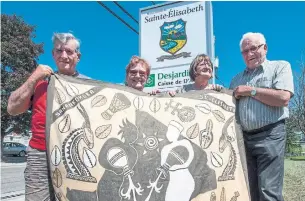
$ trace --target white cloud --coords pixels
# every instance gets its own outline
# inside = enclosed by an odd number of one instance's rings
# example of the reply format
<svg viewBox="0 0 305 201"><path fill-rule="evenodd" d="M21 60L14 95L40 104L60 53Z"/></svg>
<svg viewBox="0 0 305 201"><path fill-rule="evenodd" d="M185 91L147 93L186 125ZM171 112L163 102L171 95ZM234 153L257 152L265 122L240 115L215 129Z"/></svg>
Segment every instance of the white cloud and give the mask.
<svg viewBox="0 0 305 201"><path fill-rule="evenodd" d="M175 29L179 29L183 26L180 24L176 26Z"/></svg>
<svg viewBox="0 0 305 201"><path fill-rule="evenodd" d="M164 29L169 29L174 27L173 23L172 25L165 26Z"/></svg>

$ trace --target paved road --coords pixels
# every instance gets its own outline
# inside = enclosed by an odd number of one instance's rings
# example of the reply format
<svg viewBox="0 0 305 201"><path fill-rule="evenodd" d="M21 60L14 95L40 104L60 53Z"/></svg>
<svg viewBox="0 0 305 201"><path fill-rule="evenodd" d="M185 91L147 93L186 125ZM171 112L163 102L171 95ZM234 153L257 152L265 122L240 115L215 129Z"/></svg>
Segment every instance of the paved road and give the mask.
<svg viewBox="0 0 305 201"><path fill-rule="evenodd" d="M3 200L4 201L25 201L25 199L24 195L22 196L20 196L6 199L1 199L1 201Z"/></svg>
<svg viewBox="0 0 305 201"><path fill-rule="evenodd" d="M24 185L25 187L24 180L24 170L26 165L25 160L24 158L16 157L12 157L11 159L9 158L5 163L1 161L1 200L10 201L19 201L24 200Z"/></svg>

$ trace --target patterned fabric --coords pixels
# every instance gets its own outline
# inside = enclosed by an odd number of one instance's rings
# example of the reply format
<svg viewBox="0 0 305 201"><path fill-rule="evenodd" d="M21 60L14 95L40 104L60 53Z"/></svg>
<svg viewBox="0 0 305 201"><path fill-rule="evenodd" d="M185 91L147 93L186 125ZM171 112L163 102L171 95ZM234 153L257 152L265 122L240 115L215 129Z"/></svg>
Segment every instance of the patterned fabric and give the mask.
<svg viewBox="0 0 305 201"><path fill-rule="evenodd" d="M247 69L243 71L234 77L230 85L230 89L233 89L240 85L246 85L261 88L268 88L273 89L284 90L294 93L293 78L290 64L285 61L272 61L266 60L262 65L252 70ZM276 107L267 105L251 97L242 97L239 101L239 113L242 127L245 131L249 131L260 128L266 125L268 125L289 117L289 112L288 107Z"/></svg>
<svg viewBox="0 0 305 201"><path fill-rule="evenodd" d="M194 84L187 84L189 85L184 85L182 88L178 89L177 89L176 93L182 93L190 91L200 90L198 89L196 89ZM209 85L205 88L203 89L214 90L220 92L224 87L222 85L214 84L216 85L212 84L207 84ZM203 90L202 88L201 90Z"/></svg>
<svg viewBox="0 0 305 201"><path fill-rule="evenodd" d="M31 107L32 113L31 122L31 126L32 136L30 140L29 145L33 148L39 150L46 150L45 134L46 110L47 89L48 85L48 81L46 80L42 80L37 83L35 87L34 94L31 99L32 103ZM90 78L77 72L72 76L74 77L86 79L90 79Z"/></svg>
<svg viewBox="0 0 305 201"><path fill-rule="evenodd" d="M77 79L72 77L53 75L48 87L47 114L47 126L46 130L48 155L53 184L58 200L81 201L119 201L123 200L152 201L186 201L219 200L223 199L249 201L249 196L244 146L241 129L235 120L235 101L230 93L221 93L210 90L204 90L188 93L178 94L174 97L164 94L153 96L129 87L90 80Z"/></svg>
<svg viewBox="0 0 305 201"><path fill-rule="evenodd" d="M31 127L32 133L32 137L30 140L28 149L27 166L25 172L25 201L44 201L55 200L52 183L50 179L46 153L46 136L45 134L46 122L47 92L48 82L45 80L38 82L35 88L34 94L31 99L32 103L31 109L32 111ZM74 76L78 78L83 78L90 79L83 75L82 75L77 72Z"/></svg>

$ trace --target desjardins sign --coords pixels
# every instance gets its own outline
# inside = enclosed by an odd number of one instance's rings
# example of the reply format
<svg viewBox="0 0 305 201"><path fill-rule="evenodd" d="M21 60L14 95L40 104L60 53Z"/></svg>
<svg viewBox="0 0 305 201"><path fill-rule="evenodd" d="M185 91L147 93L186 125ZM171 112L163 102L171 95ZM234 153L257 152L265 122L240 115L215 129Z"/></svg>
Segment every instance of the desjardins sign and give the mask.
<svg viewBox="0 0 305 201"><path fill-rule="evenodd" d="M185 70L182 72L176 72L172 71L171 73L158 73L157 76L157 85L160 86L170 86L186 84L190 83L189 72L189 70Z"/></svg>

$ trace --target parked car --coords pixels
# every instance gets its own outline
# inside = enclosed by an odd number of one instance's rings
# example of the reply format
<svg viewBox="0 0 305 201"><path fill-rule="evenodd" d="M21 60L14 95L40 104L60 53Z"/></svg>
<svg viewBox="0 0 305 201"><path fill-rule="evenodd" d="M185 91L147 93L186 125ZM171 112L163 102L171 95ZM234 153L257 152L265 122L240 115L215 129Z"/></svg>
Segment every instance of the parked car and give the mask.
<svg viewBox="0 0 305 201"><path fill-rule="evenodd" d="M23 144L15 142L4 142L3 145L3 155L17 155L22 157L26 156L27 152L26 153L27 147L27 146Z"/></svg>

